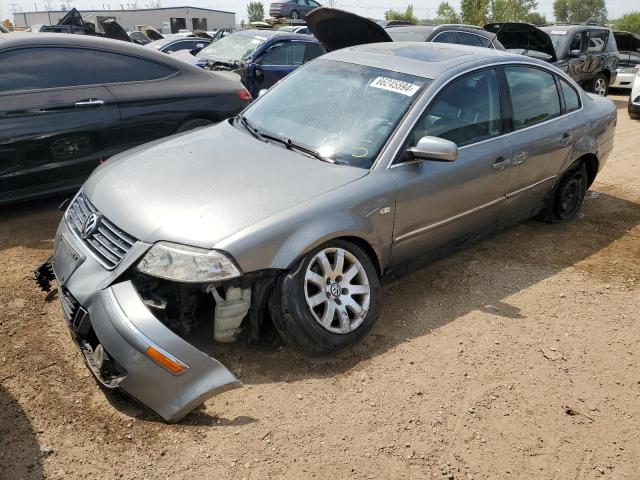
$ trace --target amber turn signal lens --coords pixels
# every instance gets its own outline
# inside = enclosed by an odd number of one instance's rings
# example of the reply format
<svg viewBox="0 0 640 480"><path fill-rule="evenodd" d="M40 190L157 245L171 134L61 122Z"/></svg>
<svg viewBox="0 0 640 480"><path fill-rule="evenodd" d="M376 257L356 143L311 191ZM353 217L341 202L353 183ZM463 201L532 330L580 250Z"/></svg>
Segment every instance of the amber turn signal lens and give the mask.
<svg viewBox="0 0 640 480"><path fill-rule="evenodd" d="M168 370L175 375L182 373L186 370L186 366L171 359L167 357L153 347L149 346L146 351L147 356Z"/></svg>

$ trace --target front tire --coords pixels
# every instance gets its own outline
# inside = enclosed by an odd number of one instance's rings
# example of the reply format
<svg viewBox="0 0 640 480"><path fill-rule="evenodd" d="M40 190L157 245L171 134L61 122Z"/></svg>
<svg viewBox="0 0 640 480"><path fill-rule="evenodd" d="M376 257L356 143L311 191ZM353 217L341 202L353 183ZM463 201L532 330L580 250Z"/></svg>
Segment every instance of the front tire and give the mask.
<svg viewBox="0 0 640 480"><path fill-rule="evenodd" d="M600 96L607 97L609 88L609 83L608 78L603 74L601 73L596 75L592 82L591 87L591 91L596 94Z"/></svg>
<svg viewBox="0 0 640 480"><path fill-rule="evenodd" d="M538 216L538 219L550 223L557 223L566 222L574 218L578 213L582 206L586 192L588 183L588 178L586 166L583 161L578 161L571 166L563 175L548 197L544 208Z"/></svg>
<svg viewBox="0 0 640 480"><path fill-rule="evenodd" d="M340 239L329 242L313 250L302 258L293 270L279 278L272 303L272 316L274 324L283 338L310 355L326 354L345 348L363 338L375 323L379 315L379 279L375 268L366 252L355 244Z"/></svg>

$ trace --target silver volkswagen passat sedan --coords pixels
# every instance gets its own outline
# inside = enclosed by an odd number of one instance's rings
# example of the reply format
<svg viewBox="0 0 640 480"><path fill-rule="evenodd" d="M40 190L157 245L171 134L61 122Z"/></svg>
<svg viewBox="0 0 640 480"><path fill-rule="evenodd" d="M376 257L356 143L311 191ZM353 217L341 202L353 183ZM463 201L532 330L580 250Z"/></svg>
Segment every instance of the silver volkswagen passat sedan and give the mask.
<svg viewBox="0 0 640 480"><path fill-rule="evenodd" d="M217 342L231 342L240 337L255 342L275 333L309 354L327 354L358 341L372 328L380 311L380 279L421 259L438 255L503 227L535 216L553 223L569 220L579 212L586 190L605 163L613 145L616 109L610 100L585 93L563 72L541 61L491 49L431 43L379 43L338 50L307 64L262 96L237 117L210 127L142 146L114 157L97 169L70 204L58 229L52 261L64 315L91 371L104 386L122 389L168 421L177 421L221 387L236 385L236 378L210 355Z"/></svg>

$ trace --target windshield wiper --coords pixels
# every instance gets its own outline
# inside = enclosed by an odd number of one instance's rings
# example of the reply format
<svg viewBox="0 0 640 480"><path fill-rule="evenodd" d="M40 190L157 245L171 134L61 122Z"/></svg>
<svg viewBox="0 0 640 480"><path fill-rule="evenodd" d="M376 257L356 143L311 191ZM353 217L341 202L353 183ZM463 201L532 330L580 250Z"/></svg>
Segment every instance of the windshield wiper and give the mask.
<svg viewBox="0 0 640 480"><path fill-rule="evenodd" d="M261 132L248 121L244 115L236 115L236 121L239 121L247 131L252 134L255 138L265 142L265 137L261 133Z"/></svg>
<svg viewBox="0 0 640 480"><path fill-rule="evenodd" d="M318 152L302 145L298 144L294 142L289 138L283 138L267 134L260 132L260 134L263 138L281 143L286 148L291 150L295 150L312 157L317 159L328 163L337 164L337 162L333 159L323 156Z"/></svg>

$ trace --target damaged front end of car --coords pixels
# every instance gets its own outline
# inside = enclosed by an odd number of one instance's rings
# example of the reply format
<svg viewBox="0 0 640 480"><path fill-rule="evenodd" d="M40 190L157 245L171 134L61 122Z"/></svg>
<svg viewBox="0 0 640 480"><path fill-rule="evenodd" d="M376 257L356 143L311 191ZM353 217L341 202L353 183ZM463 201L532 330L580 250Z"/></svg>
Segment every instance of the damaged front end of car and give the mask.
<svg viewBox="0 0 640 480"><path fill-rule="evenodd" d="M239 382L231 372L209 354L216 343L232 343L241 336L254 343L263 338L269 295L279 270L255 272L245 275L225 253L163 242L150 245L131 237L101 215L81 191L69 206L56 234L54 256L35 272L39 287L46 290L55 273L62 310L74 340L80 348L86 364L100 384L109 389L119 388L169 422L177 422L208 398L221 391L239 386Z"/></svg>

